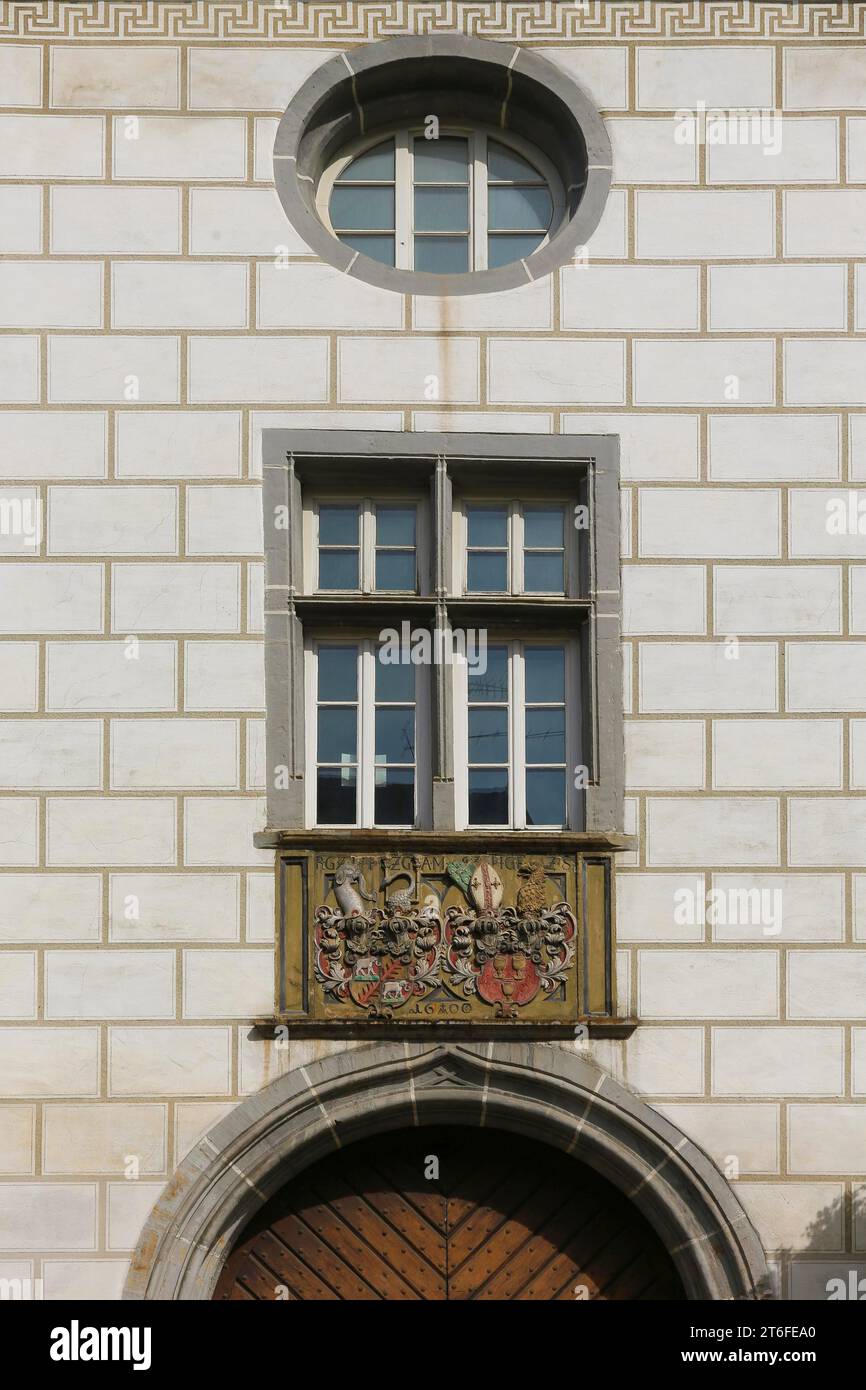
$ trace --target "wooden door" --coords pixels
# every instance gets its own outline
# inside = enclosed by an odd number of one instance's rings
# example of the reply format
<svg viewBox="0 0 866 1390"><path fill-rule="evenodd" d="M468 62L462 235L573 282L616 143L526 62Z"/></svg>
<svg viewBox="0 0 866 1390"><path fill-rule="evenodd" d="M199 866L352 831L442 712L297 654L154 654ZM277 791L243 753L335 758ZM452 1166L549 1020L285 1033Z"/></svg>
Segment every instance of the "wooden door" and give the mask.
<svg viewBox="0 0 866 1390"><path fill-rule="evenodd" d="M586 1167L544 1145L507 1133L458 1128L431 1128L384 1135L344 1149L302 1173L278 1193L252 1220L223 1269L214 1298L221 1300L605 1300L682 1299L683 1292L671 1261L651 1227L615 1187Z"/></svg>

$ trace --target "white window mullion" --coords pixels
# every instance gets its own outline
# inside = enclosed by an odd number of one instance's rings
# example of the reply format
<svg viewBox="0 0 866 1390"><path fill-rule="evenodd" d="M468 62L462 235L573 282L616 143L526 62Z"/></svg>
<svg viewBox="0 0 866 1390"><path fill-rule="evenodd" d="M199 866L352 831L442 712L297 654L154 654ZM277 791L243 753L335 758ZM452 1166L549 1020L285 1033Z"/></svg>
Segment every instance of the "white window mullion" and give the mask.
<svg viewBox="0 0 866 1390"><path fill-rule="evenodd" d="M415 681L415 801L416 805L415 822L417 828L426 829L432 825L432 782L431 773L432 759L431 736L431 668L427 666L417 666Z"/></svg>
<svg viewBox="0 0 866 1390"><path fill-rule="evenodd" d="M397 269L414 269L414 258L412 240L413 210L413 176L412 135L406 128L396 135L395 150L395 263Z"/></svg>
<svg viewBox="0 0 866 1390"><path fill-rule="evenodd" d="M509 658L510 675L511 737L511 760L509 780L510 790L510 822L513 828L522 829L526 824L525 775L525 675L522 643L514 643Z"/></svg>
<svg viewBox="0 0 866 1390"><path fill-rule="evenodd" d="M487 137L484 131L474 131L470 138L472 190L471 231L471 247L470 268L478 271L488 269L487 252Z"/></svg>
<svg viewBox="0 0 866 1390"><path fill-rule="evenodd" d="M464 507L462 501L456 499L452 513L452 522L450 568L448 587L449 593L459 597L466 594L466 531Z"/></svg>
<svg viewBox="0 0 866 1390"><path fill-rule="evenodd" d="M577 829L581 828L580 811L581 798L585 798L587 790L575 788L576 769L585 762L582 749L582 709L580 673L580 650L578 641L565 644L565 659L566 681L565 690L566 764L566 828Z"/></svg>
<svg viewBox="0 0 866 1390"><path fill-rule="evenodd" d="M375 777L374 768L375 746L374 710L375 694L375 658L370 641L359 643L359 714L358 825L362 827L372 827L374 820L374 795Z"/></svg>
<svg viewBox="0 0 866 1390"><path fill-rule="evenodd" d="M469 785L468 768L469 756L468 733L468 678L469 672L467 663L454 663L451 668L454 717L455 795L457 830L465 830L468 826L469 821L468 808L468 789Z"/></svg>
<svg viewBox="0 0 866 1390"><path fill-rule="evenodd" d="M512 502L509 509L509 541L510 545L509 566L509 585L510 593L516 595L523 593L523 552L524 538L523 515L520 503Z"/></svg>
<svg viewBox="0 0 866 1390"><path fill-rule="evenodd" d="M359 575L360 586L363 593L372 593L375 583L375 514L372 499L364 498L360 504L360 540Z"/></svg>
<svg viewBox="0 0 866 1390"><path fill-rule="evenodd" d="M319 575L320 567L320 542L319 538L320 532L319 502L316 502L315 507L313 521L314 561L314 582L316 591L320 588L320 579Z"/></svg>
<svg viewBox="0 0 866 1390"><path fill-rule="evenodd" d="M305 779L305 813L307 826L312 827L317 824L317 791L318 777L317 754L318 706L317 692L318 680L318 655L316 646L308 642L305 647L305 708L307 712L305 723L305 742L306 756Z"/></svg>

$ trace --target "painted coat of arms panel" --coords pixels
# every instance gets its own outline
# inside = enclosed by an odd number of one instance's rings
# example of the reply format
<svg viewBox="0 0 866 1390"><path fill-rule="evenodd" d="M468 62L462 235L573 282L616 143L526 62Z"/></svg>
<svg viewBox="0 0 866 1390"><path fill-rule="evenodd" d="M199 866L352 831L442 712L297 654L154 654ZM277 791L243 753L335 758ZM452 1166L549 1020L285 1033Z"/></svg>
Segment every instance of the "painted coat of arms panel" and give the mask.
<svg viewBox="0 0 866 1390"><path fill-rule="evenodd" d="M320 852L310 857L309 1014L318 1018L381 1019L410 1022L487 1020L567 1022L578 1017L578 899L575 860L556 855L488 854L469 858L435 854L361 854L350 857Z"/></svg>

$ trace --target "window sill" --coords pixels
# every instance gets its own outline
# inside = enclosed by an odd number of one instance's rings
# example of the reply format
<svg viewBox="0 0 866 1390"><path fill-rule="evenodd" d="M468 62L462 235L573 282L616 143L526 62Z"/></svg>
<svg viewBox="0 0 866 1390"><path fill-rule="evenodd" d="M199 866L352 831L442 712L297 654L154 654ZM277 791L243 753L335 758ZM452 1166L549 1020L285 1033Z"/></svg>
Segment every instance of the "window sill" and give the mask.
<svg viewBox="0 0 866 1390"><path fill-rule="evenodd" d="M638 838L613 832L538 830L471 830L438 832L421 829L390 829L345 827L328 829L291 829L269 828L256 832L253 838L255 847L263 849L344 849L352 854L392 843L403 853L410 853L413 843L423 844L432 852L465 852L470 842L482 840L485 852L514 850L547 853L554 852L617 853L639 849Z"/></svg>

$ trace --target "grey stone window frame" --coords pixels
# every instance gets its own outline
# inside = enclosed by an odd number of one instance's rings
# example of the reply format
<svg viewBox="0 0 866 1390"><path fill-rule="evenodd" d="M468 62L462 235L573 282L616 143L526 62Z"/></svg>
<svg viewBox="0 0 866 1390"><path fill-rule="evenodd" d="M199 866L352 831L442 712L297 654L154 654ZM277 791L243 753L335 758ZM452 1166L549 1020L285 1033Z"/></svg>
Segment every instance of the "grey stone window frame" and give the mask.
<svg viewBox="0 0 866 1390"><path fill-rule="evenodd" d="M263 501L265 552L265 623L267 826L259 842L270 845L281 832L312 831L305 818L306 729L305 688L305 637L312 628L340 633L341 625L399 627L402 620L440 628L509 623L516 637L545 627L572 632L580 647L583 758L587 767L582 834L622 834L623 824L623 696L622 692L619 437L602 435L553 436L435 432L273 429L263 431ZM567 488L590 517L586 544L581 547L581 598L450 594L454 492L480 481L519 497L540 484ZM395 465L402 477L430 490L430 582L416 596L384 593L320 594L304 592L303 500L325 488L362 485L370 495L393 479ZM431 824L427 829L405 830L406 838L456 829L453 693L449 667L431 667ZM570 832L549 830L550 839Z"/></svg>
<svg viewBox="0 0 866 1390"><path fill-rule="evenodd" d="M612 151L605 125L589 98L567 74L537 53L515 45L457 35L390 39L348 50L323 63L298 90L278 123L273 156L276 190L290 223L313 252L333 266L366 283L404 293L442 296L499 292L532 283L573 260L601 221L612 178ZM432 113L445 126L451 123L486 126L512 132L540 150L555 167L565 193L565 216L532 255L499 268L448 275L388 267L344 245L325 227L315 206L319 182L331 161L360 137L380 132L383 138L403 126L421 124Z"/></svg>

